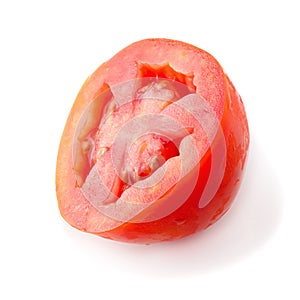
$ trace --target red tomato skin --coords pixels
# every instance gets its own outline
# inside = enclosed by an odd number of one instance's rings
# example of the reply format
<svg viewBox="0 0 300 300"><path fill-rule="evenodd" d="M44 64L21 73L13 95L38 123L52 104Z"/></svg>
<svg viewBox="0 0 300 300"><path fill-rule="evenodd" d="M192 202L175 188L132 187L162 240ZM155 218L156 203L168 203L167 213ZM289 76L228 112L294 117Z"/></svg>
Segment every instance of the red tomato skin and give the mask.
<svg viewBox="0 0 300 300"><path fill-rule="evenodd" d="M246 114L244 108L243 102L232 84L216 60L206 52L181 42L159 39L151 39L135 43L123 50L109 61L98 68L94 73L85 83L79 93L69 116L62 138L58 154L56 180L56 186L58 202L61 214L67 222L78 229L96 234L103 237L120 241L147 244L164 241L179 239L205 229L217 221L230 207L239 189L245 165L249 144L249 132ZM131 52L140 52L152 47L144 45L160 44L162 48L188 49L189 53L199 52L203 60L199 64L206 67L198 77L198 84L196 81L197 92L216 107L222 102L219 106L224 108L218 111L221 126L220 132L224 137L226 145L226 165L223 180L214 197L206 207L199 208L199 197L206 185L211 163L209 150L201 160L200 165L199 179L194 190L186 202L172 213L163 218L151 222L139 223L125 223L111 230L94 231L91 220L96 223L101 216L82 195L77 186L72 166L72 144L76 125L87 104L99 93L104 81L113 84L137 77L134 67L129 66L126 72L118 72L119 76L113 76L118 66L117 61ZM217 148L220 141L217 137L210 148ZM151 54L144 56L151 61ZM184 72L185 66L180 71ZM215 76L210 76L212 71Z"/></svg>

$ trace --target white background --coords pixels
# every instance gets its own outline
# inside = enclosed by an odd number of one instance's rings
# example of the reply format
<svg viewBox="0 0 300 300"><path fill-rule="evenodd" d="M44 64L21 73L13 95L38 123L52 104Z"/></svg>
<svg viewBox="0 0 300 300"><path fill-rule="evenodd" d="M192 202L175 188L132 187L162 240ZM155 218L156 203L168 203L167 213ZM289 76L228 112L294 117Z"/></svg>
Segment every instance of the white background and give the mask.
<svg viewBox="0 0 300 300"><path fill-rule="evenodd" d="M275 299L299 299L300 258L299 235L300 222L299 171L299 88L300 84L299 7L297 1L236 1L154 1L1 1L0 8L0 128L1 132L0 165L1 169L0 252L0 299ZM164 37L186 41L206 50L218 59L242 96L247 111L251 133L251 145L247 168L242 187L231 210L216 224L206 231L181 241L147 246L118 243L80 232L72 228L61 219L57 206L55 191L55 168L58 145L67 116L78 91L85 79L103 62L130 43L147 37Z"/></svg>

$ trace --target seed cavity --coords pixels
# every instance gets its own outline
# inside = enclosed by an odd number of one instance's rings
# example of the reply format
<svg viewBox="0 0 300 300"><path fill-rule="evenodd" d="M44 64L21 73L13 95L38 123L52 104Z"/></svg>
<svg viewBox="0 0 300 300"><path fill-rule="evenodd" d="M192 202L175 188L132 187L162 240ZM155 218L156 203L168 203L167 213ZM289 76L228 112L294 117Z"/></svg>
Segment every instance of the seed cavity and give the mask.
<svg viewBox="0 0 300 300"><path fill-rule="evenodd" d="M84 113L75 136L73 156L74 154L74 170L77 177L77 182L78 186L82 186L89 172L95 163L100 160L106 161L105 155L109 151L110 147L96 147L104 144L104 142L97 143L97 141L112 133L106 132L101 132L101 127L106 121L109 115L117 115L120 108L117 96L112 91L109 85L105 83L87 109ZM193 128L183 128L179 130L164 130L168 132L155 132L152 137L136 147L134 154L124 153L124 158L121 164L123 166L118 166L118 172L115 176L111 190L113 195L110 199L107 199L108 203L114 201L125 188L152 175L157 170L170 158L179 155L178 148L182 139L193 132ZM151 112L151 106L153 102L141 101L146 99L162 100L158 108L155 112L164 110L169 105L196 90L193 84L194 74L183 74L176 71L167 63L163 65L152 65L137 63L138 70L139 84L133 90L131 103L133 111L137 113L146 113ZM128 152L125 148L123 152ZM118 126L120 121L118 118Z"/></svg>
<svg viewBox="0 0 300 300"><path fill-rule="evenodd" d="M162 155L156 155L154 156L150 159L150 161L149 166L151 170L152 174L155 171L164 164L166 160L165 159Z"/></svg>

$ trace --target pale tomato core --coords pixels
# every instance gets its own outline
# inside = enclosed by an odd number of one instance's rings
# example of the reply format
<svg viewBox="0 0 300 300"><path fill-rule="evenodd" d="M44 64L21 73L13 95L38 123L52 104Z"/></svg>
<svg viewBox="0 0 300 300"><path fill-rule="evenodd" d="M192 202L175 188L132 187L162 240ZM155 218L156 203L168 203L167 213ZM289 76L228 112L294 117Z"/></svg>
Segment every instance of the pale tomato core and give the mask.
<svg viewBox="0 0 300 300"><path fill-rule="evenodd" d="M92 161L96 163L102 160L102 165L107 166L103 169L103 173L112 173L114 167L110 161L110 151L116 137L124 125L134 118L142 115L159 113L170 104L180 99L182 95L187 94L187 90L183 91L178 90L172 85L172 81L161 79L156 79L138 89L134 95L132 100L120 106L116 104L119 100L113 98L107 105L109 108L95 135L95 139L94 148L92 152ZM180 154L178 148L182 138L193 131L190 129L175 132L165 132L165 134L150 133L139 136L129 144L128 149L122 149L124 152L121 165L117 166L118 170L115 176L114 183L112 189L113 194L120 196L122 192L133 184L150 176L169 159ZM111 179L107 178L107 182Z"/></svg>

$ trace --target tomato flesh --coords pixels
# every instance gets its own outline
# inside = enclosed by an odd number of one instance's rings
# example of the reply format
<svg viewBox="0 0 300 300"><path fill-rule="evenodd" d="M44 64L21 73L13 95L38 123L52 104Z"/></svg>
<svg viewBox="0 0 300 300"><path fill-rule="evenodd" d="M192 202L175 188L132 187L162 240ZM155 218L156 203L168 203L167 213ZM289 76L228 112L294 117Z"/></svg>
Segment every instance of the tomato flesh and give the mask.
<svg viewBox="0 0 300 300"><path fill-rule="evenodd" d="M161 39L152 39L138 42L126 48L100 67L96 71L86 82L79 93L71 112L63 134L58 156L56 181L58 202L62 216L73 226L81 230L97 234L103 237L129 242L150 243L181 238L208 227L221 217L229 208L238 190L247 154L249 139L248 126L242 100L216 60L206 52L195 47L181 42ZM155 122L167 122L167 125L156 126ZM208 201L202 200L203 196L212 194ZM211 179L212 175L221 177L219 181ZM218 165L222 172L218 172Z"/></svg>

